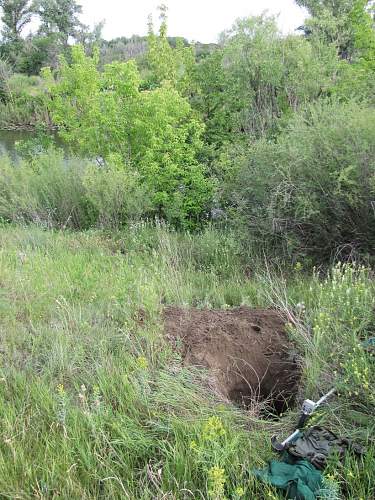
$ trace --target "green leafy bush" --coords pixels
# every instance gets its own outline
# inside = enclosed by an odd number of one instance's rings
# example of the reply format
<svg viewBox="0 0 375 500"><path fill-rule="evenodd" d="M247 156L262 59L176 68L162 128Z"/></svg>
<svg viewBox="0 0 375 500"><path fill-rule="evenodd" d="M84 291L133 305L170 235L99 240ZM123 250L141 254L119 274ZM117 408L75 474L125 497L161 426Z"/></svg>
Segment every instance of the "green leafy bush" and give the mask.
<svg viewBox="0 0 375 500"><path fill-rule="evenodd" d="M277 142L261 141L253 145L239 172L231 192L241 210L242 217L249 229L269 243L283 246L288 255L310 255L319 259L328 259L338 251L343 258L358 251L371 253L375 243L375 145L374 141L375 119L375 109L353 103L343 104L322 102L295 116Z"/></svg>
<svg viewBox="0 0 375 500"><path fill-rule="evenodd" d="M204 126L192 110L189 103L168 82L153 91L140 91L140 76L134 61L106 65L102 74L97 70L99 56L87 57L82 47L78 46L72 49L72 64L68 63L62 58L56 83L50 72L45 71L44 75L52 96L49 105L54 122L58 126L61 137L78 152L90 156L96 156L107 160L114 154L121 158L125 169L133 171L150 195L153 210L152 214L166 219L177 226L195 227L210 198L211 186L205 175L203 166L197 158L202 147L201 137Z"/></svg>

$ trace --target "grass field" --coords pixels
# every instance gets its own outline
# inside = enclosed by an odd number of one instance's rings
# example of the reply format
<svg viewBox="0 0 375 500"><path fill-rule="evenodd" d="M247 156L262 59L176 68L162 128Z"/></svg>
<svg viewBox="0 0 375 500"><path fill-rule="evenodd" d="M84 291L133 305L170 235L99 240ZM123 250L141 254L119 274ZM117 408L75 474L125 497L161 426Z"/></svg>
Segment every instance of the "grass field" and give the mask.
<svg viewBox="0 0 375 500"><path fill-rule="evenodd" d="M242 305L280 308L289 320L289 331L302 356L304 372L299 396L313 399L335 384L340 395L314 418L341 435L347 435L368 447L363 460L348 458L343 465L333 460L325 471L330 498L370 499L374 496L375 481L374 410L375 362L360 342L374 334L374 284L368 269L338 265L329 272L308 273L300 262L284 277L279 269L266 266L261 260L241 257L236 236L209 228L200 235L182 235L144 224L110 236L100 231L77 233L46 231L38 228L3 226L0 230L0 497L21 499L82 498L178 499L183 498L279 498L276 492L254 480L250 472L274 456L268 439L275 432L286 437L296 420L297 410L292 410L279 421L261 421L256 406L250 411L237 408L208 391L205 373L185 366L164 340L161 316L163 305L225 308Z"/></svg>

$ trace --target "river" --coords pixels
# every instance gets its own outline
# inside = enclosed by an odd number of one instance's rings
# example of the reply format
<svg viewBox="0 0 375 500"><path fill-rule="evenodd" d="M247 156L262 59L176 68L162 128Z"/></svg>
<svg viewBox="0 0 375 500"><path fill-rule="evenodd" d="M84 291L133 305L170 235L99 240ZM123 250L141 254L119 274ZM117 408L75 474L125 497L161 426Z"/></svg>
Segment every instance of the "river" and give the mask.
<svg viewBox="0 0 375 500"><path fill-rule="evenodd" d="M18 141L31 139L36 135L32 132L24 131L8 131L0 130L0 154L8 154L10 157L15 158L17 157L17 154L15 146Z"/></svg>
<svg viewBox="0 0 375 500"><path fill-rule="evenodd" d="M20 141L29 140L36 137L36 133L32 131L21 131L23 130L12 131L0 130L0 155L5 154L9 155L13 160L18 158L16 147L16 143ZM54 141L60 148L67 149L61 141L56 134L53 134Z"/></svg>

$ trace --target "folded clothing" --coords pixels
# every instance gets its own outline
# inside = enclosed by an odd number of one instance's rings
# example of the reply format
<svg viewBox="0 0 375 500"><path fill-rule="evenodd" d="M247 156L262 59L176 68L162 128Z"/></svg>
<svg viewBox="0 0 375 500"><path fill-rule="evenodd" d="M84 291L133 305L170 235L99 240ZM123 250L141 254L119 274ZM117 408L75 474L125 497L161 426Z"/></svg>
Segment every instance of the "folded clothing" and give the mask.
<svg viewBox="0 0 375 500"><path fill-rule="evenodd" d="M342 460L348 451L352 452L359 456L365 454L365 449L348 438L343 438L339 437L330 431L320 426L313 426L307 430L288 446L288 453L298 459L303 459L308 461L318 469L322 470L326 467L327 459L331 453L336 453Z"/></svg>

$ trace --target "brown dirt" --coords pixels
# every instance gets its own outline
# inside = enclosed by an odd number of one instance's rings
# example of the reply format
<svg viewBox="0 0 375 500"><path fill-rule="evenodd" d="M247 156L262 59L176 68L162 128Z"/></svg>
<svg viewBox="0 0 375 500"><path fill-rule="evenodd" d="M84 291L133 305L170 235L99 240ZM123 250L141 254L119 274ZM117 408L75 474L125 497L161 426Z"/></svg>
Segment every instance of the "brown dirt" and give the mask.
<svg viewBox="0 0 375 500"><path fill-rule="evenodd" d="M296 354L286 336L284 321L276 310L261 310L244 307L228 310L210 310L184 309L177 307L169 307L164 310L165 333L167 337L180 352L185 364L206 367L213 376L218 390L224 397L241 404L249 405L255 400L268 402L272 411L281 412L290 405L296 394L300 371L295 360Z"/></svg>

